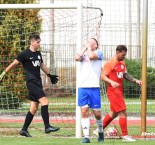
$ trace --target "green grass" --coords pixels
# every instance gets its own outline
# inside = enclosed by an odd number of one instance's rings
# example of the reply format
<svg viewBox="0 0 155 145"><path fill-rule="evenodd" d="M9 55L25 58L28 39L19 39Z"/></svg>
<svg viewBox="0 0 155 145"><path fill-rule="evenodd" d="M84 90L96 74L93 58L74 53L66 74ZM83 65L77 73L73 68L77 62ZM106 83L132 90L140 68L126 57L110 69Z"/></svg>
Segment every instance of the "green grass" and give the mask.
<svg viewBox="0 0 155 145"><path fill-rule="evenodd" d="M68 124L66 123L56 124L58 123L51 124L54 126L59 126L61 128L58 132L54 132L50 134L45 134L44 131L44 127L43 123L32 123L29 128L29 133L34 137L67 137L75 137L75 124L70 125L68 122ZM5 123L1 124L0 123L0 128L1 128L0 132L0 136L19 136L19 131L21 128L23 124L23 123L18 124L18 123L9 123L3 124ZM139 125L131 125L127 127L129 128L128 129L129 135L134 136L140 136L141 134L141 126ZM147 133L154 133L155 127L153 126L147 126ZM94 135L93 134L93 132L96 128L96 124L91 124L90 132L90 136ZM117 126L120 132L121 132L118 124ZM106 130L105 131L106 133Z"/></svg>
<svg viewBox="0 0 155 145"><path fill-rule="evenodd" d="M31 138L17 137L0 137L0 144L3 145L81 145L81 139L71 138L61 138L45 137L40 137L42 138L35 137ZM123 145L127 144L138 145L146 145L144 144L154 145L155 141L151 140L147 141L148 140L140 140L136 142L130 143L121 142L123 141L120 139L105 139L105 142L102 144L109 145ZM97 145L98 144L97 139L91 139L91 143L89 144L93 145Z"/></svg>
<svg viewBox="0 0 155 145"><path fill-rule="evenodd" d="M71 112L75 113L75 107L76 109L75 102L76 101L75 96L71 96L73 97L61 97L49 98L49 112ZM126 98L125 101L127 105L127 111L133 113L140 113L141 111L141 100L138 98ZM29 103L27 102L25 103L23 103L22 108L18 109L12 109L6 110L8 109L0 110L2 112L15 112L19 113L21 112L26 113L29 108ZM148 103L147 107L147 112L150 113L155 113L154 111L155 109L155 104L154 105L153 103L155 103L155 102L154 100L148 99L147 100ZM102 108L103 113L105 109L109 110L109 105L107 104L107 105L103 105ZM107 97L106 100L104 98L103 102L104 101L107 103L108 103ZM148 104L151 103L153 104Z"/></svg>
<svg viewBox="0 0 155 145"><path fill-rule="evenodd" d="M77 145L81 145L81 139L72 138L75 137L75 124L69 124L65 123L59 124L52 124L52 125L61 127L61 130L55 133L47 134L44 133L44 127L43 122L39 123L32 123L29 129L30 134L34 137L32 138L26 138L19 136L19 131L23 125L23 122L19 123L13 123L9 122L11 123L0 123L0 127L2 130L0 130L1 134L0 135L0 145L72 145L76 144ZM49 98L49 112L64 112L64 114L70 112L75 113L75 96L73 97L61 97ZM155 141L153 140L138 140L137 142L131 143L125 143L120 139L105 139L105 145L123 145L127 144L138 145L146 145L144 144L154 145ZM141 102L139 98L127 98L124 100L128 103L127 106L127 110L128 114L129 112L137 114L140 116L141 110L141 104L140 104L136 102ZM16 113L26 113L29 109L29 104L27 101L26 104L24 103L21 109L4 110L0 110L1 113L15 112ZM140 135L140 133L141 129L140 130L140 125L138 126L128 126L130 136L131 135ZM147 113L155 113L155 104L148 104L147 107ZM147 126L147 131L148 133L155 132L155 127L153 126ZM3 128L9 128L13 131L12 134L6 134L4 133ZM91 145L95 145L98 144L97 139L92 138L94 139L91 139ZM90 135L91 134L92 135L93 130L96 129L96 125L91 125ZM103 114L105 111L105 107L109 109L109 105L104 105L103 104L102 109ZM148 102L155 102L155 101L149 99ZM37 111L40 112L40 110Z"/></svg>
<svg viewBox="0 0 155 145"><path fill-rule="evenodd" d="M0 145L58 145L72 145L77 144L75 145L80 145L81 139L79 139L75 138L75 125L73 126L69 126L69 124L65 124L68 128L63 128L64 126L64 124L54 124L52 125L61 127L61 128L58 132L54 132L49 134L45 134L44 132L44 128L43 123L32 123L32 124L29 129L30 134L34 137L30 138L21 137L19 134L19 131L22 125L23 124L15 123L9 123L7 127L7 128L11 127L12 129L10 130L15 131L11 133L13 134L4 134L4 133L0 135ZM138 145L146 145L144 144L154 145L155 141L153 140L138 140L137 142L131 143L125 143L120 139L105 139L105 145L123 145L127 144ZM130 126L129 129L129 134L134 136L135 135L140 135L140 126ZM154 132L155 128L154 126L150 126L147 128L147 132ZM91 138L91 145L95 145L98 144L97 139L93 138ZM95 125L91 125L90 135L92 135L93 130L97 128L96 127Z"/></svg>

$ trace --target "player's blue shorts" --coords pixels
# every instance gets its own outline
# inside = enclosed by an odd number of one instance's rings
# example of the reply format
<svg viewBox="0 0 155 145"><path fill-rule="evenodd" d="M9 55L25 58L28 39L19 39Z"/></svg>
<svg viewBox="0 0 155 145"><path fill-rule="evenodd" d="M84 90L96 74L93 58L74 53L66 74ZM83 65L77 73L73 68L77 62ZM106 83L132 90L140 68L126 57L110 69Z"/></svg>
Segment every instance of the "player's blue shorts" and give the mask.
<svg viewBox="0 0 155 145"><path fill-rule="evenodd" d="M96 109L100 109L101 107L101 101L100 88L78 88L78 106L82 107L83 106L88 105L89 108Z"/></svg>

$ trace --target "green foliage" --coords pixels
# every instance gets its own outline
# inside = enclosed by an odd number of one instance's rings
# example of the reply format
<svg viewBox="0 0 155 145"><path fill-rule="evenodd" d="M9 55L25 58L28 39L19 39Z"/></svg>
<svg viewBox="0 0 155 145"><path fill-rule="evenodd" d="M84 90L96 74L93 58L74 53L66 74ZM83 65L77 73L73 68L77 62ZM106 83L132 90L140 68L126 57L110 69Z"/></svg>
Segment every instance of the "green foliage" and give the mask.
<svg viewBox="0 0 155 145"><path fill-rule="evenodd" d="M31 32L40 31L41 25L41 20L37 17L39 10L33 10L27 9L29 10L24 10L18 9L20 10L0 10L0 15L2 15L1 18L2 16L0 23L0 38L1 54L5 53L6 54L12 56L13 54L13 56L17 53L21 51L21 49L25 49L28 45L28 39L29 35Z"/></svg>
<svg viewBox="0 0 155 145"><path fill-rule="evenodd" d="M141 60L126 59L125 58L125 62L127 67L127 72L133 76L138 79L141 79L141 69L142 65Z"/></svg>
<svg viewBox="0 0 155 145"><path fill-rule="evenodd" d="M40 1L38 0L1 0L0 3L1 4L29 4L38 3Z"/></svg>
<svg viewBox="0 0 155 145"><path fill-rule="evenodd" d="M155 68L148 67L147 70L147 81L148 85L155 85Z"/></svg>
<svg viewBox="0 0 155 145"><path fill-rule="evenodd" d="M137 79L141 79L142 74L141 69L142 71L142 64L141 60L126 59L125 61L127 68L127 72L135 78ZM150 98L155 97L155 94L153 90L155 89L155 68L147 67L147 97ZM128 81L124 81L124 89L125 95L126 97L130 97L130 98L132 97L136 98L140 96L141 89L140 86L137 85L129 82Z"/></svg>
<svg viewBox="0 0 155 145"><path fill-rule="evenodd" d="M1 62L0 69L0 73L14 60L21 50L25 49L29 46L28 41L28 40L30 33L36 32L40 33L41 31L41 24L42 20L41 19L38 15L39 11L39 9L17 9L15 10L8 9L4 10L0 10L0 64ZM23 98L27 95L27 91L25 83L25 71L24 73L23 68L20 64L18 66L9 72L6 76L3 81L3 85L7 87L7 90L2 91L13 92L15 96L22 98ZM36 3L39 1L33 0L0 0L0 4L27 4Z"/></svg>

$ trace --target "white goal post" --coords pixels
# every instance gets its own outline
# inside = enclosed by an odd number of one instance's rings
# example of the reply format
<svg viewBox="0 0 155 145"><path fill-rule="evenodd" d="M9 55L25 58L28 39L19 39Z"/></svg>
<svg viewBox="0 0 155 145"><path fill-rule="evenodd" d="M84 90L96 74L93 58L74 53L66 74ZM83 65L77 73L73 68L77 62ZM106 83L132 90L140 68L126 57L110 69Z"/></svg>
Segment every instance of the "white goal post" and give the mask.
<svg viewBox="0 0 155 145"><path fill-rule="evenodd" d="M66 5L64 4L62 5L58 4L1 4L0 6L0 10L5 9L77 9L77 26L76 31L77 29L76 36L77 34L76 46L76 50L75 54L81 50L83 43L83 26L84 28L83 23L84 19L83 18L83 9L89 8L92 9L98 9L102 14L102 10L100 8L94 7L89 7L85 6L81 3L71 4L67 3ZM76 133L76 138L80 138L82 137L81 120L81 113L80 106L79 108L76 104ZM76 80L78 79L79 73L79 65L77 61L76 66ZM78 94L77 93L79 91L76 91L76 102L77 102L77 98ZM76 84L76 90L78 86Z"/></svg>

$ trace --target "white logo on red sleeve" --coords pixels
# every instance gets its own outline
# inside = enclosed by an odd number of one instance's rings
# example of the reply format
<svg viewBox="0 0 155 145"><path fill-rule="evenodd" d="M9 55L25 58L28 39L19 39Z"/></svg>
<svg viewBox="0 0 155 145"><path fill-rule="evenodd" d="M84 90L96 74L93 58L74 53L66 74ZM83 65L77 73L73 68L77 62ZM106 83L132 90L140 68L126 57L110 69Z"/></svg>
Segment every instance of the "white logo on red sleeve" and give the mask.
<svg viewBox="0 0 155 145"><path fill-rule="evenodd" d="M124 65L121 65L121 69L124 69Z"/></svg>

